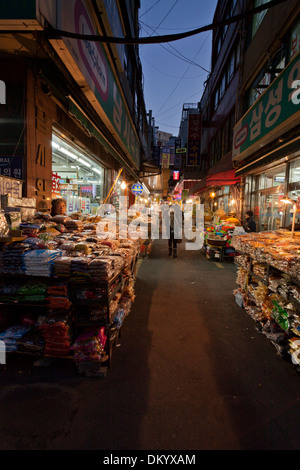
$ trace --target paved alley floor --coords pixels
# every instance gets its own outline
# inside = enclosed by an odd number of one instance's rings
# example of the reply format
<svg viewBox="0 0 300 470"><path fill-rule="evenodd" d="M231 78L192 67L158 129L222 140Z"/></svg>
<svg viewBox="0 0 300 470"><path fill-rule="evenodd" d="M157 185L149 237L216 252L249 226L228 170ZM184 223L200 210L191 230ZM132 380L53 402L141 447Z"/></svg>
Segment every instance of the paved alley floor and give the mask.
<svg viewBox="0 0 300 470"><path fill-rule="evenodd" d="M124 324L119 346L114 351L111 369L105 379L89 378L79 375L70 364L58 361L46 368L32 368L27 364L13 363L9 369L0 372L0 449L71 450L269 450L300 450L300 377L290 364L278 356L275 349L265 337L256 330L253 320L234 301L236 269L232 262L217 263L207 260L199 251L187 251L180 245L177 259L169 258L166 241L155 241L150 257L139 262L136 285L136 298L130 314Z"/></svg>

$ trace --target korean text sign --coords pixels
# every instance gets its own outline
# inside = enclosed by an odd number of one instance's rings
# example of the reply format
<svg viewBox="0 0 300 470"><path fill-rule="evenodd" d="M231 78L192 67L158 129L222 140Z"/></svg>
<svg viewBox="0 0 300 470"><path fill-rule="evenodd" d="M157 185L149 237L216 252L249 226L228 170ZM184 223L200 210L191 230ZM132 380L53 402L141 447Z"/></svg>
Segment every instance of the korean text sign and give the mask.
<svg viewBox="0 0 300 470"><path fill-rule="evenodd" d="M261 144L266 138L271 137L271 132L275 130L278 131L288 124L290 118L296 118L295 114L298 113L300 119L300 52L295 57L271 84L261 96L246 113L234 128L233 139L233 159L238 160L249 153L252 148L255 152L255 144Z"/></svg>

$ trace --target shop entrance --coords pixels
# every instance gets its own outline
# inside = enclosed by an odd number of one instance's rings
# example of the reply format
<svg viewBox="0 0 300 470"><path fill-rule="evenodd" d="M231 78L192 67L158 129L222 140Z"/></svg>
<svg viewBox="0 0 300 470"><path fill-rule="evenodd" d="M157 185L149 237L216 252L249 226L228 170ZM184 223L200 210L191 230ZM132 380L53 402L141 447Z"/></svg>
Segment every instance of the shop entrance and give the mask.
<svg viewBox="0 0 300 470"><path fill-rule="evenodd" d="M284 187L282 186L274 191L267 194L261 194L260 201L260 219L259 217L260 230L276 230L284 226L285 216L285 203L281 202L284 197Z"/></svg>
<svg viewBox="0 0 300 470"><path fill-rule="evenodd" d="M71 214L79 211L86 214L95 213L103 198L104 184L104 167L97 163L96 158L77 146L71 141L57 131L53 129L52 140L52 198L63 197L67 203L67 213Z"/></svg>

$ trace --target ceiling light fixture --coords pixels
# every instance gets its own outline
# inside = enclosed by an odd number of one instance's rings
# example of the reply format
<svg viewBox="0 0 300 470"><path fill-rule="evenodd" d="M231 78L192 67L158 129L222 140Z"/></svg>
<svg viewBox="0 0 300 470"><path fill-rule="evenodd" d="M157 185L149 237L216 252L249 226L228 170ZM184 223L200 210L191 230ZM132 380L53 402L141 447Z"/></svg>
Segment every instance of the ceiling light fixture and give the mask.
<svg viewBox="0 0 300 470"><path fill-rule="evenodd" d="M90 169L91 165L87 162L85 161L80 158L78 158L77 161L78 161L87 167L89 167Z"/></svg>

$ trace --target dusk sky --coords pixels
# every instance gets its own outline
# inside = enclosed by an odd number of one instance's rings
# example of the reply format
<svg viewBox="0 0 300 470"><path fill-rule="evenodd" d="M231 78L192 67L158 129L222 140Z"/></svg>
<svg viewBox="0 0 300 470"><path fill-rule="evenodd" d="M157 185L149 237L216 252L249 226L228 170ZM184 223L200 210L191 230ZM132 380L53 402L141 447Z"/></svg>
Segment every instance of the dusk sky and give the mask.
<svg viewBox="0 0 300 470"><path fill-rule="evenodd" d="M152 114L155 119L155 124L161 130L177 136L181 118L183 103L197 103L201 98L204 88L203 83L207 80L211 67L211 53L212 31L207 31L191 37L161 44L148 44L139 46L144 78L144 94L147 111L152 110ZM218 0L141 0L141 7L139 12L140 30L140 37L164 35L171 35L196 29L212 23L215 10Z"/></svg>

